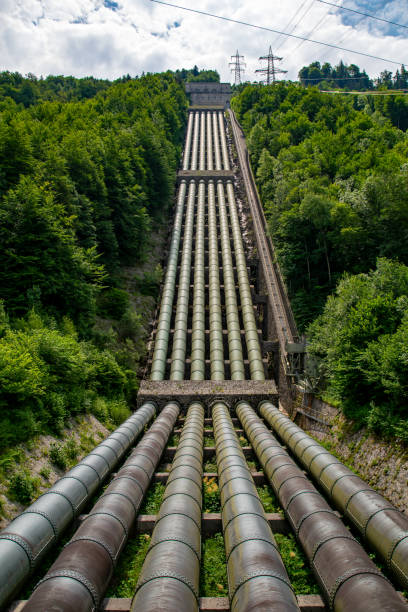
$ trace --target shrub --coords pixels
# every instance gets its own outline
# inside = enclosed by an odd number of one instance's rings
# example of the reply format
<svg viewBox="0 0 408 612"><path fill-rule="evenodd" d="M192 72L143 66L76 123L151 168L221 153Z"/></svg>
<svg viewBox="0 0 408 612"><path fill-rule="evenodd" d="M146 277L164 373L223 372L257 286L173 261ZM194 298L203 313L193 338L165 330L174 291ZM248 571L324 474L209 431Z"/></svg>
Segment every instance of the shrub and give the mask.
<svg viewBox="0 0 408 612"><path fill-rule="evenodd" d="M125 313L129 306L129 297L126 291L115 288L109 288L100 295L98 302L98 315L104 317L119 320Z"/></svg>
<svg viewBox="0 0 408 612"><path fill-rule="evenodd" d="M38 480L30 476L28 470L22 470L12 475L10 479L10 484L8 490L8 494L10 498L23 504L27 505L33 501L38 491L39 485Z"/></svg>
<svg viewBox="0 0 408 612"><path fill-rule="evenodd" d="M65 448L62 444L54 443L50 446L49 456L51 461L54 465L62 470L66 470L68 465L68 460Z"/></svg>

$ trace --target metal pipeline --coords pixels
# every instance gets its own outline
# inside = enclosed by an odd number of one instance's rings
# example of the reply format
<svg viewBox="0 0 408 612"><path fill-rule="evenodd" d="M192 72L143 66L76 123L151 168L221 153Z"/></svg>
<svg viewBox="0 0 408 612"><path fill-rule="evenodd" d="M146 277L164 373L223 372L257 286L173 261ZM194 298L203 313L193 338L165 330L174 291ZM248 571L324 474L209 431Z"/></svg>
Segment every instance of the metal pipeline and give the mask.
<svg viewBox="0 0 408 612"><path fill-rule="evenodd" d="M201 180L199 184L196 230L196 236L194 260L194 288L193 307L192 330L191 367L190 380L204 380L205 376L205 266L205 261L204 257L205 249L205 244L204 240L205 236L205 181Z"/></svg>
<svg viewBox="0 0 408 612"><path fill-rule="evenodd" d="M270 527L232 423L227 406L219 401L214 405L212 410L221 503L222 522L225 544L231 612L246 612L258 610L291 611L299 611L296 597L293 591Z"/></svg>
<svg viewBox="0 0 408 612"><path fill-rule="evenodd" d="M211 171L212 169L213 171L213 157L212 134L212 119L211 112L207 112L207 170Z"/></svg>
<svg viewBox="0 0 408 612"><path fill-rule="evenodd" d="M199 170L203 172L206 168L205 161L206 163L206 116L205 112L202 112L201 115L200 139L200 151Z"/></svg>
<svg viewBox="0 0 408 612"><path fill-rule="evenodd" d="M190 169L195 171L197 168L198 146L199 141L200 121L200 113L195 111L194 116L194 129L193 140L191 160Z"/></svg>
<svg viewBox="0 0 408 612"><path fill-rule="evenodd" d="M349 531L312 484L246 402L240 402L236 407L236 413L273 489L279 500L292 527L301 544L315 574L328 604L336 612L350 611L363 612L370 610L393 611L408 610L407 606Z"/></svg>
<svg viewBox="0 0 408 612"><path fill-rule="evenodd" d="M219 128L221 141L221 145L223 162L224 170L229 171L230 169L228 150L227 146L225 129L224 114L222 111L218 111Z"/></svg>
<svg viewBox="0 0 408 612"><path fill-rule="evenodd" d="M24 608L33 612L41 612L52 609L61 612L89 612L99 608L103 596L107 588L118 559L126 543L131 528L136 518L138 511L179 413L179 405L171 402L163 410L100 498L44 577L38 584Z"/></svg>
<svg viewBox="0 0 408 612"><path fill-rule="evenodd" d="M144 405L80 462L8 525L0 534L0 609L18 589L43 557L58 540L66 528L80 512L104 480L135 441L145 426L153 417L155 410L155 405L149 402Z"/></svg>
<svg viewBox="0 0 408 612"><path fill-rule="evenodd" d="M183 170L185 171L189 169L190 158L191 150L191 145L193 126L193 112L189 111L186 140L183 158Z"/></svg>
<svg viewBox="0 0 408 612"><path fill-rule="evenodd" d="M227 188L231 227L234 243L235 255L242 312L251 378L253 380L265 381L265 377L264 368L257 329L250 286L248 276L246 260L244 251L233 186L232 181L227 181Z"/></svg>
<svg viewBox="0 0 408 612"><path fill-rule="evenodd" d="M215 162L215 168L217 171L222 169L220 146L218 130L217 112L213 112L213 140L214 144Z"/></svg>
<svg viewBox="0 0 408 612"><path fill-rule="evenodd" d="M186 340L189 306L190 286L191 268L192 246L194 218L196 187L196 182L193 180L189 182L189 188L182 253L178 287L177 303L174 327L170 380L183 380L185 373L186 349Z"/></svg>
<svg viewBox="0 0 408 612"><path fill-rule="evenodd" d="M211 380L224 380L225 376L224 361L223 336L222 314L220 289L218 247L218 237L216 217L215 194L214 182L210 180L208 186L208 240L209 262L209 316L210 338L210 354Z"/></svg>
<svg viewBox="0 0 408 612"><path fill-rule="evenodd" d="M408 518L394 507L364 481L343 464L269 402L262 402L259 407L260 413L292 451L343 514L353 523L368 542L378 553L403 586L408 588Z"/></svg>
<svg viewBox="0 0 408 612"><path fill-rule="evenodd" d="M223 268L225 300L227 322L228 336L229 356L232 380L245 380L245 373L242 348L240 325L239 319L234 275L230 241L230 236L225 202L224 187L222 181L218 181L217 185L218 195L218 202Z"/></svg>
<svg viewBox="0 0 408 612"><path fill-rule="evenodd" d="M169 336L175 289L180 240L186 191L186 181L182 180L180 186L173 229L172 237L161 301L159 320L158 319L155 341L150 378L151 380L158 381L163 380L165 375Z"/></svg>
<svg viewBox="0 0 408 612"><path fill-rule="evenodd" d="M195 403L189 406L185 423L166 486L164 497L152 536L150 546L141 571L132 605L130 610L144 612L161 610L179 612L198 611L201 541L202 483L202 476L204 411L201 404Z"/></svg>

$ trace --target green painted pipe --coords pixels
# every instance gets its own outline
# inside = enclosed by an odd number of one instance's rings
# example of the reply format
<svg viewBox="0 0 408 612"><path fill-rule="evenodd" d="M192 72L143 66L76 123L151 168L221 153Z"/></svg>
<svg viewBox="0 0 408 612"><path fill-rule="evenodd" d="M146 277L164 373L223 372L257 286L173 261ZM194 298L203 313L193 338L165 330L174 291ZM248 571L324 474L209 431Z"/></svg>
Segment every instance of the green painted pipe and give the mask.
<svg viewBox="0 0 408 612"><path fill-rule="evenodd" d="M202 490L202 471L204 424L204 411L201 404L195 403L189 407L177 450L168 478L163 500L152 536L148 552L142 567L130 611L153 612L160 610L164 612L199 612L199 589L201 546Z"/></svg>
<svg viewBox="0 0 408 612"><path fill-rule="evenodd" d="M204 380L205 376L205 267L204 269L205 262L204 258L205 248L204 238L205 224L205 192L206 186L204 180L201 180L199 185L197 215L195 240L194 265L194 288L193 307L192 330L191 367L191 372L190 376L191 380Z"/></svg>
<svg viewBox="0 0 408 612"><path fill-rule="evenodd" d="M258 610L299 611L296 597L293 591L284 565L268 522L230 416L228 408L223 402L217 402L213 407L212 412L218 474L218 482L221 500L221 512L227 562L227 570L231 612L245 612Z"/></svg>
<svg viewBox="0 0 408 612"><path fill-rule="evenodd" d="M221 241L223 267L225 302L227 322L228 336L229 356L232 380L244 380L245 376L240 327L235 283L231 250L229 228L225 201L224 188L222 181L218 181L217 186Z"/></svg>
<svg viewBox="0 0 408 612"><path fill-rule="evenodd" d="M169 336L175 288L180 240L187 184L185 180L182 179L179 191L171 243L161 301L159 320L157 326L150 378L151 380L158 381L163 380L165 375Z"/></svg>
<svg viewBox="0 0 408 612"><path fill-rule="evenodd" d="M209 315L210 337L210 354L211 380L224 380L225 376L224 361L223 336L222 314L219 273L218 242L218 237L216 217L215 194L214 182L210 179L208 187L208 240L209 262Z"/></svg>
<svg viewBox="0 0 408 612"><path fill-rule="evenodd" d="M211 171L212 169L213 171L213 156L212 133L212 117L211 112L207 112L207 170Z"/></svg>
<svg viewBox="0 0 408 612"><path fill-rule="evenodd" d="M220 143L218 129L218 124L217 113L213 111L213 140L214 144L215 162L215 170L222 170L221 154L220 149Z"/></svg>
<svg viewBox="0 0 408 612"><path fill-rule="evenodd" d="M404 588L408 588L408 517L398 510L311 437L269 402L262 402L259 407L259 412L272 427L338 508L357 528L371 546L382 558Z"/></svg>
<svg viewBox="0 0 408 612"><path fill-rule="evenodd" d="M250 286L248 278L247 266L243 244L240 225L238 217L233 185L231 181L227 181L227 188L231 227L233 238L235 251L235 255L242 312L251 378L253 380L265 381L265 377L264 368L260 346Z"/></svg>
<svg viewBox="0 0 408 612"><path fill-rule="evenodd" d="M194 119L193 112L189 111L186 140L183 158L183 170L185 171L189 169L191 149L191 145L193 126L193 121Z"/></svg>
<svg viewBox="0 0 408 612"><path fill-rule="evenodd" d="M223 161L224 170L229 171L230 167L228 151L226 139L225 126L224 113L221 111L218 112L219 127L221 142L222 157Z"/></svg>
<svg viewBox="0 0 408 612"><path fill-rule="evenodd" d="M196 189L196 182L193 180L189 182L189 189L184 232L182 254L181 259L176 310L174 326L170 379L173 380L184 380L185 372L187 330L189 306L191 267L192 247L195 203Z"/></svg>

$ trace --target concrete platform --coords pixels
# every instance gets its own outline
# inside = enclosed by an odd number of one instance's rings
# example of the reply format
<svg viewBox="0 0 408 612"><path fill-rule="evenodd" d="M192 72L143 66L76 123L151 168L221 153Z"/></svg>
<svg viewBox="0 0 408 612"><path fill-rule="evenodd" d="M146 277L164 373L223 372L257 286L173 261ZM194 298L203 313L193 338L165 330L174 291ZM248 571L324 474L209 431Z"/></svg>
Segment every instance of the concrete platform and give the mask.
<svg viewBox="0 0 408 612"><path fill-rule="evenodd" d="M233 171L223 170L180 170L177 175L177 181L179 182L184 179L187 180L203 180L207 181L212 180L215 182L221 180L225 182L228 180L233 181L234 179L234 175Z"/></svg>
<svg viewBox="0 0 408 612"><path fill-rule="evenodd" d="M271 380L263 381L253 381L249 380L239 381L226 380L222 381L213 381L209 380L201 381L157 381L143 380L140 385L137 400L138 408L146 401L154 401L160 410L171 400L178 401L184 410L194 401L200 401L207 409L217 401L224 401L230 409L234 408L238 401L243 400L249 402L254 408L261 400L268 400L274 402L278 401L278 393L275 382Z"/></svg>

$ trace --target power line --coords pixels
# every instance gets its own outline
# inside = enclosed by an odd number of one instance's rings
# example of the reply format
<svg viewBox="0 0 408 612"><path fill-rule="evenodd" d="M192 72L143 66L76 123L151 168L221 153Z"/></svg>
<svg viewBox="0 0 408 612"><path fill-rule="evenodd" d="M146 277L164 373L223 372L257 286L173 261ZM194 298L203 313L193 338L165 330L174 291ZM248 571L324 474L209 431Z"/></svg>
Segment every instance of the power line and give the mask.
<svg viewBox="0 0 408 612"><path fill-rule="evenodd" d="M341 6L338 6L332 3L325 0L318 0L318 1L327 5L335 7L340 9L341 10L352 12L367 17L389 24L407 29L408 29L408 26L387 20L383 18L380 18L374 15L361 12L357 10L352 9Z"/></svg>
<svg viewBox="0 0 408 612"><path fill-rule="evenodd" d="M300 23L301 23L306 16L310 11L313 5L315 0L312 0L310 4L295 24L288 33L288 36L294 32L299 24ZM279 45L276 50L278 50L287 42L287 38L286 40L284 39ZM298 14L299 14L304 4L304 2L300 8L299 7Z"/></svg>
<svg viewBox="0 0 408 612"><path fill-rule="evenodd" d="M282 34L289 37L295 38L299 40L304 40L316 44L337 49L378 60L398 65L406 64L408 62L404 62L392 60L366 53L357 51L321 41L314 40L301 36L280 31L275 29L246 22L223 16L221 16L211 13L174 4L160 0L148 0L152 2L159 4L202 15L237 24L246 26L265 31Z"/></svg>
<svg viewBox="0 0 408 612"><path fill-rule="evenodd" d="M323 16L314 27L313 29L308 32L307 37L310 37L320 25L326 21L329 16L329 12L326 12ZM300 41L292 51L292 53L295 51L305 43L305 41Z"/></svg>
<svg viewBox="0 0 408 612"><path fill-rule="evenodd" d="M285 29L287 29L290 27L294 20L297 16L304 6L306 4L307 0L303 0L302 4L300 6L295 12L287 24L286 23ZM280 33L275 39L273 42L273 46L277 47L276 46L281 36Z"/></svg>

